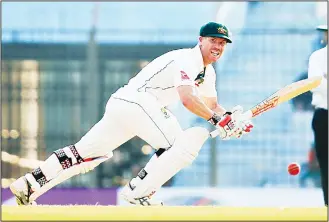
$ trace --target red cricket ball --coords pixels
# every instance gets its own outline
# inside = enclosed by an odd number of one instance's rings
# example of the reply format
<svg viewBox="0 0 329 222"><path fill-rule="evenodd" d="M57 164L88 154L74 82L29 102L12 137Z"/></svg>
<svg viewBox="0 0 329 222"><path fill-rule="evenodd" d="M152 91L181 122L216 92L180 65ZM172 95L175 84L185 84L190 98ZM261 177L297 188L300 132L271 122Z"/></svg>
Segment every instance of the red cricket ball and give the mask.
<svg viewBox="0 0 329 222"><path fill-rule="evenodd" d="M300 166L299 164L294 162L294 163L289 164L288 169L289 174L294 176L299 174L300 170Z"/></svg>

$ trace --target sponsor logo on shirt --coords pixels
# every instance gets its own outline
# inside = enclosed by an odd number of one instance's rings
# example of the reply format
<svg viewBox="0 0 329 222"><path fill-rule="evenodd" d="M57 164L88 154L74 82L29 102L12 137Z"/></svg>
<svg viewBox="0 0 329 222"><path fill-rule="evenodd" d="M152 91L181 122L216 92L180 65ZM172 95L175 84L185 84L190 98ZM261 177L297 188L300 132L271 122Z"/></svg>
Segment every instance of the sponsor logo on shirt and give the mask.
<svg viewBox="0 0 329 222"><path fill-rule="evenodd" d="M188 75L183 71L179 71L181 72L181 79L184 80L189 80L190 79Z"/></svg>

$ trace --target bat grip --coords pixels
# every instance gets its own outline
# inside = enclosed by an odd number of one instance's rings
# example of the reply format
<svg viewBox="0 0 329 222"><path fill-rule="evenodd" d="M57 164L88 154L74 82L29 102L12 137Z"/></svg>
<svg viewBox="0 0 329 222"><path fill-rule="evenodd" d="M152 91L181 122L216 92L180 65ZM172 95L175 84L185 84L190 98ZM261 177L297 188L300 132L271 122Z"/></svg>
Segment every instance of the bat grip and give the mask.
<svg viewBox="0 0 329 222"><path fill-rule="evenodd" d="M252 111L250 110L246 111L245 113L241 114L240 119L245 120L251 119L253 116ZM215 129L217 130L215 130L211 132L210 133L210 137L213 138L217 137L220 133L219 130Z"/></svg>
<svg viewBox="0 0 329 222"><path fill-rule="evenodd" d="M210 133L210 137L213 138L217 137L219 135L219 131L217 129L211 132Z"/></svg>

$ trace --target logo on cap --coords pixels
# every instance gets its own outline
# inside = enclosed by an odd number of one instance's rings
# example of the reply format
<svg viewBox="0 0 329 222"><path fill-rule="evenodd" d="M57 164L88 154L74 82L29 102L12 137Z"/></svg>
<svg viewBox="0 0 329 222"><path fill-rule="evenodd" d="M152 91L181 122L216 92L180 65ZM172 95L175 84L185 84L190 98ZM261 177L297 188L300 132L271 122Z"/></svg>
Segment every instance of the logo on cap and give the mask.
<svg viewBox="0 0 329 222"><path fill-rule="evenodd" d="M218 33L226 35L227 33L227 31L222 27L220 27L216 30L218 30Z"/></svg>

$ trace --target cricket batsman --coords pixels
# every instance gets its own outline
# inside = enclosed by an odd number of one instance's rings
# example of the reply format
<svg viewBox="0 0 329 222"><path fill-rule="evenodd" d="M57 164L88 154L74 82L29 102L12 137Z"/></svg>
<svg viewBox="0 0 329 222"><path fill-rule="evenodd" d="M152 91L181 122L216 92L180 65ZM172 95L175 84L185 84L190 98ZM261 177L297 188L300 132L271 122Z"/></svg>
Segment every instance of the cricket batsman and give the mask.
<svg viewBox="0 0 329 222"><path fill-rule="evenodd" d="M226 26L214 22L210 22L201 27L197 45L193 48L188 48L171 51L160 56L152 61L124 86L117 90L108 100L104 114L100 121L96 124L76 143L54 151L39 167L14 181L10 187L19 205L32 205L38 197L56 185L73 176L90 171L103 162L111 158L115 149L137 135L157 150L144 168L122 190L120 196L132 204L145 206L154 205L163 205L161 201L152 200L152 195L167 181L185 167L191 164L195 159L204 143L209 137L209 131L202 127L192 127L182 131L176 117L165 107L179 101L191 112L207 121L219 130L221 139L238 138L245 133L249 133L253 126L250 120L239 118L243 110L241 106L237 106L229 111L225 109L218 103L215 84L216 76L212 63L216 62L224 53L227 43L232 43L230 31Z"/></svg>

